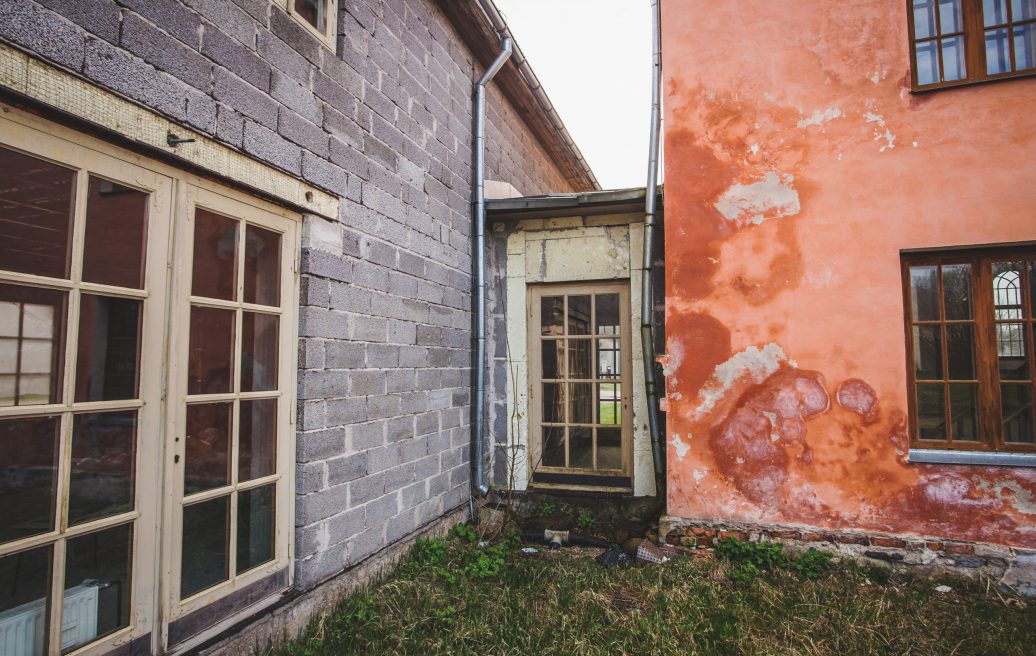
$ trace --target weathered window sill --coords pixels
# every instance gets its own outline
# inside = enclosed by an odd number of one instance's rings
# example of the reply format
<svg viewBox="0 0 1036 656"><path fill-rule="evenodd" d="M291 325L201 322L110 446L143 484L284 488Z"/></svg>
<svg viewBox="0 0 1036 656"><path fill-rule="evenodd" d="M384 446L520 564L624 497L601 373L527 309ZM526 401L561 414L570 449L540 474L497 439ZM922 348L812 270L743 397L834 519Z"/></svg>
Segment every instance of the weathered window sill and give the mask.
<svg viewBox="0 0 1036 656"><path fill-rule="evenodd" d="M933 464L948 464L990 466L1025 467L1036 467L1036 454L1020 453L963 451L932 449L910 449L907 460L912 463Z"/></svg>

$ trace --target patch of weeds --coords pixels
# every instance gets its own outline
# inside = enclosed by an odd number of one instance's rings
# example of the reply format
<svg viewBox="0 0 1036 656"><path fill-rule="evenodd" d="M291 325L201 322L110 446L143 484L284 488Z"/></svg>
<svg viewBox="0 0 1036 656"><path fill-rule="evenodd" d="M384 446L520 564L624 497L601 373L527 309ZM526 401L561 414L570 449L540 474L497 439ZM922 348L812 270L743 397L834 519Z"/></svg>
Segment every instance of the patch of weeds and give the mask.
<svg viewBox="0 0 1036 656"><path fill-rule="evenodd" d="M592 530L596 524L596 520L591 512L584 510L579 513L576 519L576 525L583 530Z"/></svg>
<svg viewBox="0 0 1036 656"><path fill-rule="evenodd" d="M453 537L458 538L469 543L477 542L480 538L476 530L467 524L457 524L451 529L449 534Z"/></svg>
<svg viewBox="0 0 1036 656"><path fill-rule="evenodd" d="M538 505L533 512L534 516L541 518L548 518L554 515L556 508L555 504L545 502Z"/></svg>
<svg viewBox="0 0 1036 656"><path fill-rule="evenodd" d="M728 537L720 539L717 543L715 549L716 556L732 563L733 567L728 571L729 578L737 582L746 582L752 580L762 572L771 570L785 566L788 561L781 544L774 542L747 542Z"/></svg>
<svg viewBox="0 0 1036 656"><path fill-rule="evenodd" d="M448 557L448 549L445 540L441 538L430 539L418 538L413 546L409 555L409 563L418 569L428 568L444 563Z"/></svg>
<svg viewBox="0 0 1036 656"><path fill-rule="evenodd" d="M819 579L825 573L832 569L833 565L833 559L831 555L813 548L809 548L800 558L790 561L789 568L804 578L815 580Z"/></svg>

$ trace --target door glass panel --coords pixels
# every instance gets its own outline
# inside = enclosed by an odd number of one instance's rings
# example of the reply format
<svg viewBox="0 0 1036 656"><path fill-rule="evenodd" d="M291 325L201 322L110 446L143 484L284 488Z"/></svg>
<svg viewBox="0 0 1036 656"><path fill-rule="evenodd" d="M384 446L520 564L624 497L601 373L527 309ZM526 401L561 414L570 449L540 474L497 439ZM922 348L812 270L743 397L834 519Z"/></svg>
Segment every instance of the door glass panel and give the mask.
<svg viewBox="0 0 1036 656"><path fill-rule="evenodd" d="M52 547L48 545L0 557L0 618L25 617L22 630L8 637L5 632L5 644L8 639L23 641L23 648L15 653L35 656L45 654L47 650L50 581L51 577Z"/></svg>
<svg viewBox="0 0 1036 656"><path fill-rule="evenodd" d="M597 329L597 334L605 334L614 335L619 333L620 329L619 302L619 294L598 294L595 298L595 318Z"/></svg>
<svg viewBox="0 0 1036 656"><path fill-rule="evenodd" d="M589 295L568 296L568 334L573 335L583 335L590 334L591 322L590 308L591 303Z"/></svg>
<svg viewBox="0 0 1036 656"><path fill-rule="evenodd" d="M597 469L612 469L617 470L622 468L622 452L621 429L617 428L597 428Z"/></svg>
<svg viewBox="0 0 1036 656"><path fill-rule="evenodd" d="M274 559L275 511L275 485L271 484L257 488L240 492L238 496L237 537L237 572L240 573Z"/></svg>
<svg viewBox="0 0 1036 656"><path fill-rule="evenodd" d="M541 342L542 358L542 377L545 379L557 379L563 377L564 355L564 340L544 340Z"/></svg>
<svg viewBox="0 0 1036 656"><path fill-rule="evenodd" d="M143 288L149 194L113 182L90 176L87 203L83 258L83 281L139 289Z"/></svg>
<svg viewBox="0 0 1036 656"><path fill-rule="evenodd" d="M188 390L190 394L223 393L231 391L231 373L233 369L233 348L235 311L229 310L197 306L191 306L190 340L188 366Z"/></svg>
<svg viewBox="0 0 1036 656"><path fill-rule="evenodd" d="M79 414L73 416L72 448L69 499L69 524L73 525L130 511L133 507L137 411L131 411Z"/></svg>
<svg viewBox="0 0 1036 656"><path fill-rule="evenodd" d="M971 273L971 264L955 264L942 266L944 302L947 320L966 320L972 318L971 299L972 294Z"/></svg>
<svg viewBox="0 0 1036 656"><path fill-rule="evenodd" d="M560 296L546 296L541 298L541 335L560 335L564 334L564 327L563 323L564 311L564 297Z"/></svg>
<svg viewBox="0 0 1036 656"><path fill-rule="evenodd" d="M978 426L978 384L973 384L949 384L950 394L950 413L952 425L952 440L957 441L979 441Z"/></svg>
<svg viewBox="0 0 1036 656"><path fill-rule="evenodd" d="M238 472L239 481L247 481L275 473L276 440L277 399L240 400Z"/></svg>
<svg viewBox="0 0 1036 656"><path fill-rule="evenodd" d="M910 267L912 312L914 321L940 320L938 288L937 267L933 266Z"/></svg>
<svg viewBox="0 0 1036 656"><path fill-rule="evenodd" d="M617 425L621 424L621 383L601 383L597 385L598 389L598 412L597 423L607 425Z"/></svg>
<svg viewBox="0 0 1036 656"><path fill-rule="evenodd" d="M943 384L929 385L917 385L918 425L920 439L943 440L947 438L945 427L945 392Z"/></svg>
<svg viewBox="0 0 1036 656"><path fill-rule="evenodd" d="M237 271L236 256L238 236L238 221L198 208L195 217L192 281L192 295L228 300L234 300L237 282Z"/></svg>
<svg viewBox="0 0 1036 656"><path fill-rule="evenodd" d="M186 506L183 511L183 523L180 597L183 599L212 586L228 578L229 512L229 496Z"/></svg>
<svg viewBox="0 0 1036 656"><path fill-rule="evenodd" d="M593 441L592 428L584 427L569 427L569 447L570 451L568 467L573 468L584 468L589 469L593 468Z"/></svg>
<svg viewBox="0 0 1036 656"><path fill-rule="evenodd" d="M71 232L76 182L76 171L0 147L0 268L10 271L57 278L69 278Z"/></svg>
<svg viewBox="0 0 1036 656"><path fill-rule="evenodd" d="M544 427L542 430L543 445L542 450L542 464L546 466L555 467L565 467L565 444L564 433L565 429L562 427Z"/></svg>
<svg viewBox="0 0 1036 656"><path fill-rule="evenodd" d="M244 302L273 306L279 306L280 276L280 234L251 225L246 225L246 233L244 283Z"/></svg>
<svg viewBox="0 0 1036 656"><path fill-rule="evenodd" d="M941 332L941 327L937 325L914 326L914 343L915 377L920 380L938 380L943 378Z"/></svg>
<svg viewBox="0 0 1036 656"><path fill-rule="evenodd" d="M241 392L276 390L277 386L278 360L278 317L273 315L244 312L242 322Z"/></svg>
<svg viewBox="0 0 1036 656"><path fill-rule="evenodd" d="M947 351L949 380L976 380L976 372L974 360L974 347L973 326L969 324L948 324L947 329Z"/></svg>
<svg viewBox="0 0 1036 656"><path fill-rule="evenodd" d="M593 400L593 383L575 383L569 385L571 396L571 415L568 423L585 424L593 423L593 416L592 412Z"/></svg>
<svg viewBox="0 0 1036 656"><path fill-rule="evenodd" d="M588 379L592 378L591 364L591 356L592 340L588 339L568 339L567 343L569 355L568 362L568 377L571 379Z"/></svg>
<svg viewBox="0 0 1036 656"><path fill-rule="evenodd" d="M604 338L596 340L597 350L597 377L606 379L611 378L619 378L621 374L621 362L620 339L615 339Z"/></svg>
<svg viewBox="0 0 1036 656"><path fill-rule="evenodd" d="M0 504L0 543L48 532L53 529L59 455L59 417L11 418L0 420Z"/></svg>
<svg viewBox="0 0 1036 656"><path fill-rule="evenodd" d="M137 397L139 354L139 334L143 301L138 300L81 294L75 388L75 402L130 399Z"/></svg>
<svg viewBox="0 0 1036 656"><path fill-rule="evenodd" d="M67 292L16 285L0 284L0 355L0 406L31 405L60 402L64 348L64 329Z"/></svg>
<svg viewBox="0 0 1036 656"><path fill-rule="evenodd" d="M1030 444L1034 442L1033 427L1032 388L1031 384L1014 384L1001 384L1001 397L1003 420L1004 441L1010 443L1026 443Z"/></svg>
<svg viewBox="0 0 1036 656"><path fill-rule="evenodd" d="M556 383L542 383L543 397L542 421L549 423L560 423L564 421L564 409L563 394L564 384Z"/></svg>
<svg viewBox="0 0 1036 656"><path fill-rule="evenodd" d="M230 481L231 418L233 407L233 403L199 403L187 405L184 480L184 494L186 495L227 485Z"/></svg>
<svg viewBox="0 0 1036 656"><path fill-rule="evenodd" d="M132 575L132 524L126 524L70 539L67 543L65 566L65 586L63 598L62 651L67 652L129 625Z"/></svg>

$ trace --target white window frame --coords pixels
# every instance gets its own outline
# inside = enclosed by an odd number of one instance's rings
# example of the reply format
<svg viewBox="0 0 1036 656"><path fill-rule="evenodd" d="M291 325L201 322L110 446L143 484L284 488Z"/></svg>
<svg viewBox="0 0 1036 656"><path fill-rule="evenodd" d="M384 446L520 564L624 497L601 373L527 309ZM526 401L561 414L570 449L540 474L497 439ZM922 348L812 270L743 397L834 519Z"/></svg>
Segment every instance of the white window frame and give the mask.
<svg viewBox="0 0 1036 656"><path fill-rule="evenodd" d="M326 30L322 32L310 23L295 10L295 0L274 0L274 4L284 11L311 34L320 40L323 44L334 52L336 48L338 13L338 0L322 0L326 5Z"/></svg>

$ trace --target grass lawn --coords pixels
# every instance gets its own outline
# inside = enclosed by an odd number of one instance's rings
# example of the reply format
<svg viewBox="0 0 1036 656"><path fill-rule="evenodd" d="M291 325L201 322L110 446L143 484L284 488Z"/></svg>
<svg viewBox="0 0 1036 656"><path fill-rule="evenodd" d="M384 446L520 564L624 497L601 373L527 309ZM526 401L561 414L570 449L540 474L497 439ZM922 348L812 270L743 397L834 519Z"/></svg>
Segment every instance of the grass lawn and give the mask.
<svg viewBox="0 0 1036 656"><path fill-rule="evenodd" d="M835 565L811 579L784 565L745 579L742 568L719 559L678 558L661 565L608 570L591 560L600 550L571 548L524 556L513 541L479 549L472 533L461 530L448 540L420 541L400 567L379 586L345 600L334 613L313 624L301 638L268 654L286 655L357 654L579 654L637 655L682 654L977 654L1002 656L1036 653L1036 605L997 592L994 585L949 578L931 580L855 565ZM953 591L939 594L934 588L944 583Z"/></svg>

